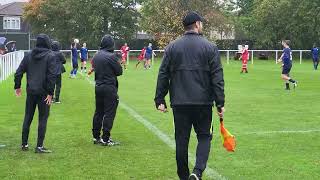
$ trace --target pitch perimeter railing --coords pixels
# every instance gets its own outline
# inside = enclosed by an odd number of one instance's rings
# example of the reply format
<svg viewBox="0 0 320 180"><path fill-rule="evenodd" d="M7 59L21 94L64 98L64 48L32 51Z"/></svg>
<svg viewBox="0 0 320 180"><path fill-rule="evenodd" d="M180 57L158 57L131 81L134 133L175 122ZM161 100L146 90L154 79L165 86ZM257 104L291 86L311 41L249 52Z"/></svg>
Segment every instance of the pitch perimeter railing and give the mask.
<svg viewBox="0 0 320 180"><path fill-rule="evenodd" d="M22 60L24 56L24 51L16 51L14 52L8 53L4 55L0 55L0 83L5 80L11 75L15 72Z"/></svg>
<svg viewBox="0 0 320 180"><path fill-rule="evenodd" d="M282 53L282 50L249 50L250 60L253 65L256 59L265 58L267 58L267 60L274 60L275 64L280 57ZM311 51L309 50L292 50L294 60L298 60L301 65L303 61L305 59L311 59ZM240 54L239 50L219 50L221 58L225 60L226 60L227 64L229 64L232 59L237 59L237 54ZM128 53L127 60L127 64L129 64L133 59L136 60L139 55L141 51L142 50L130 50ZM161 57L162 58L164 51L165 50L154 50L155 53L157 57ZM71 58L71 51L69 50L63 50L61 51L65 53L66 57ZM97 50L89 50L89 57L92 58L95 52L99 51ZM152 53L152 64L154 63L155 57ZM116 50L116 52L120 52L120 50Z"/></svg>

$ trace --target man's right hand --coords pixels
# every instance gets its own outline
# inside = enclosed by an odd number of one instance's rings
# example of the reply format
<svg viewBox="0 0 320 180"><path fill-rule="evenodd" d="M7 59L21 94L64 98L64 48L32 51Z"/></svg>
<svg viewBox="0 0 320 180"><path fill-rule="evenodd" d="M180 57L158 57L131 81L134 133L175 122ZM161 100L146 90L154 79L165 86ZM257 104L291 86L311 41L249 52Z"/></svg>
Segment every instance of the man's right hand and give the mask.
<svg viewBox="0 0 320 180"><path fill-rule="evenodd" d="M21 97L22 93L21 88L17 88L19 89L15 89L15 93L16 97Z"/></svg>
<svg viewBox="0 0 320 180"><path fill-rule="evenodd" d="M160 104L158 107L158 110L165 113L166 111L167 113L167 110L164 104Z"/></svg>

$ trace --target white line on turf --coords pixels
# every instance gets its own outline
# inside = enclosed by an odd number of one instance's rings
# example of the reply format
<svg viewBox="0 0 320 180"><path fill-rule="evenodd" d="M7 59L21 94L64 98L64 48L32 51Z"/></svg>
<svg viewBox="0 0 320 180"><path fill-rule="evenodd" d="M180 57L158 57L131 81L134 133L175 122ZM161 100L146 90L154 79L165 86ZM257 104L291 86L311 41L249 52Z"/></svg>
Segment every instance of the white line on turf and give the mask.
<svg viewBox="0 0 320 180"><path fill-rule="evenodd" d="M164 133L154 125L151 123L130 107L121 101L120 100L119 106L126 111L139 122L142 124L159 138L172 149L175 150L175 142L169 136ZM221 175L215 170L207 166L205 172L205 174L211 178L218 180L223 180L228 179ZM195 162L195 156L189 153L188 158L189 156L189 164L190 162L193 166ZM87 77L86 76L86 80L92 85L95 85L94 81L93 81ZM80 73L83 77L84 75Z"/></svg>
<svg viewBox="0 0 320 180"><path fill-rule="evenodd" d="M316 130L316 129L314 130L290 130L274 131L265 131L255 132L251 132L240 134L241 135L261 135L276 134L302 134L309 133L320 132L320 130Z"/></svg>

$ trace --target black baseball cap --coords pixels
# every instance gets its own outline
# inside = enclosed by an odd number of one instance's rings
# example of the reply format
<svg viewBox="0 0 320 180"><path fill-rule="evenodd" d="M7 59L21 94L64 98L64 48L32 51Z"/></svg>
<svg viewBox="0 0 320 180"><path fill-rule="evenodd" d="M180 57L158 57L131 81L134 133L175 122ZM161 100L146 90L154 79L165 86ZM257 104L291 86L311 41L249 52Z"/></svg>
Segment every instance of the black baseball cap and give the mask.
<svg viewBox="0 0 320 180"><path fill-rule="evenodd" d="M188 13L187 14L184 18L183 20L183 24L185 27L194 23L198 21L199 21L203 22L204 20L204 18L196 12L194 11L192 11Z"/></svg>

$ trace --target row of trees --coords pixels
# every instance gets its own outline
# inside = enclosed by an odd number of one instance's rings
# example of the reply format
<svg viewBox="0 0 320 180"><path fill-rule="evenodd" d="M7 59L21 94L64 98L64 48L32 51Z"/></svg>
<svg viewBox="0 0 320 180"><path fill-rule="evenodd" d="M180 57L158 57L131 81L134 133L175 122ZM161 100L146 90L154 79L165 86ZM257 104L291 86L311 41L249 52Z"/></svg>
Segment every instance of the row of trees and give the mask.
<svg viewBox="0 0 320 180"><path fill-rule="evenodd" d="M210 32L214 31L220 33L228 34L235 32L236 40L251 40L254 44L254 48L264 48L269 49L280 48L280 39L289 39L292 41L294 48L310 48L314 42L320 42L320 1L298 0L227 0L223 1L219 0L31 0L25 8L25 18L31 23L34 33L45 32L65 43L70 42L72 38L79 37L84 41L98 45L102 35L108 33L113 35L115 39L120 39L129 41L138 30L144 30L154 36L160 47L164 47L172 40L183 33L182 18L188 11L193 10L200 12L206 18L205 29L205 35L210 38Z"/></svg>
<svg viewBox="0 0 320 180"><path fill-rule="evenodd" d="M135 6L141 1L137 0L71 0L32 0L26 5L24 15L25 19L31 23L33 31L36 34L42 32L49 34L60 41L64 44L68 44L72 39L77 37L83 42L88 42L88 44L98 46L101 37L105 34L112 34L117 39L121 39L130 40L132 36L138 28L138 19L140 15Z"/></svg>
<svg viewBox="0 0 320 180"><path fill-rule="evenodd" d="M238 37L253 40L256 48L272 49L276 48L280 48L280 39L287 39L291 40L293 48L300 49L308 49L315 43L320 43L320 1L298 0L237 0L234 4L240 9L234 17L235 26L238 31L243 31L242 36Z"/></svg>

